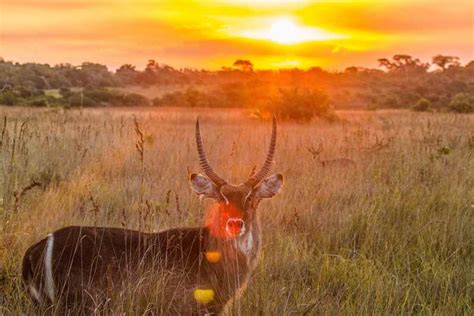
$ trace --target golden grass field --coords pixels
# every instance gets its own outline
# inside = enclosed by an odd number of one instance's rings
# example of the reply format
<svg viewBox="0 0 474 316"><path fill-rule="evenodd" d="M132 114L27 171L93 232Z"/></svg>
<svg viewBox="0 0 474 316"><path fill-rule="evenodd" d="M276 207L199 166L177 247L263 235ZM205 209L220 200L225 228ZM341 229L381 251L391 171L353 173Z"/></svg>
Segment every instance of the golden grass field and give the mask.
<svg viewBox="0 0 474 316"><path fill-rule="evenodd" d="M344 111L338 113L343 119L334 124L317 120L305 125L280 122L274 171L284 173L285 185L281 194L261 204L259 210L263 227L263 249L258 266L239 304L242 315L309 315L400 314L473 315L474 191L474 116L436 113ZM177 226L201 225L208 202L202 202L191 192L187 179L188 171L199 171L194 139L194 122L199 114L208 158L216 171L231 181L245 181L255 164L263 163L271 131L270 122L254 121L240 110L135 109L53 110L1 107L0 112L1 161L0 248L0 315L33 314L34 310L23 288L20 276L21 259L27 247L52 231L67 225L97 225L156 231ZM313 151L322 147L321 159L350 158L356 162L355 167L336 166L323 168ZM119 309L107 311L111 315L122 313L133 315L144 312L133 300L124 300ZM135 147L137 142L133 114L145 136L143 162Z"/></svg>

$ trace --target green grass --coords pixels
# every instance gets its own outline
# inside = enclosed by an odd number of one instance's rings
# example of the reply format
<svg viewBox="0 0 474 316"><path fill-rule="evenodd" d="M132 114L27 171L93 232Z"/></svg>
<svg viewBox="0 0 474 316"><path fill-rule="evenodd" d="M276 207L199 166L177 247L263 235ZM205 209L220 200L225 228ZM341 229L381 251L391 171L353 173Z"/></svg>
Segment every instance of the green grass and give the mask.
<svg viewBox="0 0 474 316"><path fill-rule="evenodd" d="M467 115L420 113L389 111L375 112L350 111L337 113L344 119L334 124L318 121L305 125L280 123L274 172L284 173L285 183L282 193L270 201L263 202L259 209L263 228L263 250L257 269L239 303L243 315L318 314L400 314L469 315L473 314L474 140L474 117ZM8 117L0 151L2 159L0 171L2 200L0 211L0 314L32 314L32 307L23 289L19 273L20 262L27 247L55 229L72 224L114 226L155 231L172 227L201 224L207 202L201 204L189 189L186 168L199 171L194 141L194 120L200 114L203 135L210 161L216 170L231 181L244 181L254 165L262 162L270 135L270 124L252 121L241 111L173 110L169 109L151 110L127 109L75 111L0 108L1 117ZM310 152L310 146L317 147L323 143L321 159L350 158L356 162L356 168L322 168ZM132 113L136 113L145 137L143 173L135 146L137 139L134 130ZM116 311L135 313L137 297L125 301ZM143 197L151 207L140 205L140 183L143 176ZM34 180L43 184L27 191L19 198L15 199Z"/></svg>
<svg viewBox="0 0 474 316"><path fill-rule="evenodd" d="M59 89L49 89L44 91L45 93L45 95L54 97L59 99L60 97L61 99L61 94L59 93Z"/></svg>

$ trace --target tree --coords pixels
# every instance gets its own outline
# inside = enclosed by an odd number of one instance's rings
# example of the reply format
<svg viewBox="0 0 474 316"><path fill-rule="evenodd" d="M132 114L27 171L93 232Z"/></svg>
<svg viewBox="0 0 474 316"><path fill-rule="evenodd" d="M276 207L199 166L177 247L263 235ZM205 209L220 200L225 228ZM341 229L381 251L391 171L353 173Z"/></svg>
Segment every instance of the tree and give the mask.
<svg viewBox="0 0 474 316"><path fill-rule="evenodd" d="M124 64L118 68L116 72L119 73L126 73L135 72L135 69L136 67L130 64Z"/></svg>
<svg viewBox="0 0 474 316"><path fill-rule="evenodd" d="M151 71L149 70L153 71L158 65L158 64L154 59L150 59L150 61L149 59L146 67L146 70Z"/></svg>
<svg viewBox="0 0 474 316"><path fill-rule="evenodd" d="M472 71L474 71L474 60L471 61L465 65L465 69Z"/></svg>
<svg viewBox="0 0 474 316"><path fill-rule="evenodd" d="M363 73L367 73L371 70L364 67L354 66L350 66L352 67L347 67L344 71L344 73L348 74Z"/></svg>
<svg viewBox="0 0 474 316"><path fill-rule="evenodd" d="M116 72L117 77L119 78L122 84L131 84L135 83L137 76L139 72L136 71L134 66L130 64L124 64L117 69Z"/></svg>
<svg viewBox="0 0 474 316"><path fill-rule="evenodd" d="M251 61L247 60L239 60L241 59L237 60L233 63L233 66L239 68L243 71L245 72L249 72L253 71L253 65Z"/></svg>
<svg viewBox="0 0 474 316"><path fill-rule="evenodd" d="M422 73L426 72L429 67L429 63L423 63L417 58L413 58L412 56L404 54L398 54L393 56L391 61L386 58L377 59L380 67L385 67L388 71L392 72L415 73Z"/></svg>
<svg viewBox="0 0 474 316"><path fill-rule="evenodd" d="M358 73L359 70L358 67L352 66L351 67L347 67L344 71L345 73L350 74Z"/></svg>
<svg viewBox="0 0 474 316"><path fill-rule="evenodd" d="M379 60L378 58L379 66L379 67L383 67L390 71L391 70L393 69L394 65L386 58L380 58Z"/></svg>
<svg viewBox="0 0 474 316"><path fill-rule="evenodd" d="M308 69L308 73L310 73L314 75L321 75L325 73L327 73L320 67L312 67Z"/></svg>
<svg viewBox="0 0 474 316"><path fill-rule="evenodd" d="M96 63L88 62L84 62L80 65L79 76L81 79L83 86L89 85L90 86L102 87L113 86L114 84L112 73L109 72L107 66Z"/></svg>
<svg viewBox="0 0 474 316"><path fill-rule="evenodd" d="M432 59L432 63L436 65L442 69L444 71L448 68L452 66L460 66L459 58L454 56L448 56L439 54L439 55L434 56Z"/></svg>

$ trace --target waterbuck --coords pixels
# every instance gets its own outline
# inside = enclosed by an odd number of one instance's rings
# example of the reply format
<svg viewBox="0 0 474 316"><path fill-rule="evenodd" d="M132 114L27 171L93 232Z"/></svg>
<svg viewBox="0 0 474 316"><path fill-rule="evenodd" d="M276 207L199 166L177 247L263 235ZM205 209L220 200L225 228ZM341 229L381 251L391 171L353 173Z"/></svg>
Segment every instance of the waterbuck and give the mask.
<svg viewBox="0 0 474 316"><path fill-rule="evenodd" d="M31 297L36 304L60 313L67 311L78 311L82 313L91 313L109 308L115 300L129 299L123 294L127 291L140 294L138 285L149 284L148 288L159 292L159 306L147 305L149 310L155 308L157 313L188 314L219 314L242 292L256 263L261 243L261 233L256 209L262 199L272 197L279 192L283 184L283 176L279 174L267 177L272 165L276 144L276 121L273 117L272 135L266 158L260 170L243 183L238 185L229 184L214 172L206 158L200 132L199 119L196 123L196 142L200 166L205 175L191 174L189 179L192 190L202 198L211 198L216 200L203 227L175 228L155 233L148 233L118 228L74 226L57 230L29 248L24 255L22 266L22 277Z"/></svg>
<svg viewBox="0 0 474 316"><path fill-rule="evenodd" d="M312 145L306 149L311 153L313 159L314 159L319 163L321 167L330 169L335 168L352 168L356 167L356 162L350 159L346 158L337 158L333 159L323 160L320 157L320 155L323 151L323 145L321 144L320 143L318 149L314 148Z"/></svg>

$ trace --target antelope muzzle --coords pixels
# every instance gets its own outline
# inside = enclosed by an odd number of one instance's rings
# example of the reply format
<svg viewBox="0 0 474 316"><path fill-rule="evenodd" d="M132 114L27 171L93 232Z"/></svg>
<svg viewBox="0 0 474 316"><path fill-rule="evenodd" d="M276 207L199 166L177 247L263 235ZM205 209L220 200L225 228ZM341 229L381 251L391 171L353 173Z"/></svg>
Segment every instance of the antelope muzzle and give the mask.
<svg viewBox="0 0 474 316"><path fill-rule="evenodd" d="M229 218L226 223L226 225L225 229L228 236L229 237L237 237L242 236L245 232L245 224L243 220L239 218Z"/></svg>

